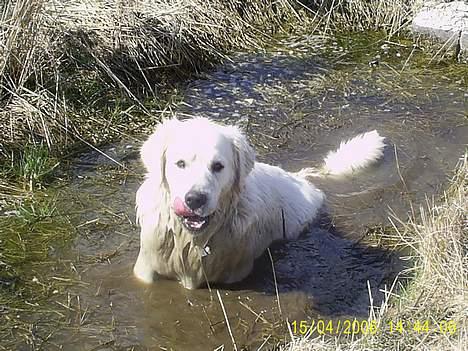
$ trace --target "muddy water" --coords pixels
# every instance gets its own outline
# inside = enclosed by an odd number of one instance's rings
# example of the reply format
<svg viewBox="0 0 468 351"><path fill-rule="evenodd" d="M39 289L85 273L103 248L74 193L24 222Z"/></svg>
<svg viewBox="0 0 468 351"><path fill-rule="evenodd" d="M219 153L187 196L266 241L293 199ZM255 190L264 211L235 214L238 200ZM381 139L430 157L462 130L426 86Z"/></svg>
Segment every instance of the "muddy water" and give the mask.
<svg viewBox="0 0 468 351"><path fill-rule="evenodd" d="M70 327L56 333L53 339L67 350L160 349L189 350L232 349L232 343L217 293L219 289L236 345L255 349L266 339L268 345L288 339L284 321L326 319L367 318L370 291L376 306L383 300L382 292L405 266L398 253L376 244L373 228L387 224L391 211L403 219L428 196L440 194L467 141L466 92L456 78L446 78L439 72L397 73L404 60L399 61L396 52L387 52L378 68L370 68L365 60L340 62L340 46L331 44L332 59L325 59L305 40L287 51L280 45L270 53L238 56L211 74L194 81L188 88L179 112L181 116L200 115L242 125L258 152L259 159L294 171L306 166L316 166L327 152L337 146L341 140L374 128L387 138L388 144L383 161L366 172L345 180L322 180L317 184L328 194L327 213L298 241L273 244L269 254L259 259L251 276L240 284L188 291L173 281L160 281L148 287L132 278L131 270L138 251L138 229L134 223L134 195L141 181L142 168L137 158L139 142L129 141L107 148L106 154L128 167L123 169L96 151L81 156L74 166L71 184L61 189L64 211L70 213L79 233L74 246L74 269L83 284L71 290L68 299ZM369 52L369 60L379 53L379 46Z"/></svg>

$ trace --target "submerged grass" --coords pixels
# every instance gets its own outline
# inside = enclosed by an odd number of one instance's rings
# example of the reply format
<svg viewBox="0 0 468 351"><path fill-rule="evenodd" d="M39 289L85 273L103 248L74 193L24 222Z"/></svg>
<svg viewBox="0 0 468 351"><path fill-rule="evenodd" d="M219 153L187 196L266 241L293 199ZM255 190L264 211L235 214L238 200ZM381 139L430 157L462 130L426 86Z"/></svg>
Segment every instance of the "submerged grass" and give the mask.
<svg viewBox="0 0 468 351"><path fill-rule="evenodd" d="M327 336L323 337L295 338L285 350L295 351L310 350L387 350L391 349L412 350L464 350L468 344L468 300L467 296L468 262L468 231L466 213L468 213L468 163L466 154L461 160L452 181L452 185L445 194L441 202L437 203L429 201L426 206L421 208L419 219L411 218L408 222L394 219L394 239L413 253L410 258L416 264L409 271L411 278L405 284L394 287L387 292L388 297L381 306L373 306L369 318L369 322L374 321L379 326L376 332L368 335L357 334L352 337L341 336L337 337Z"/></svg>
<svg viewBox="0 0 468 351"><path fill-rule="evenodd" d="M0 337L2 341L1 350L17 349L22 345L27 345L35 350L55 330L64 314L64 308L56 308L49 301L54 298L62 299L67 287L71 284L69 278L61 279L61 274L66 271L67 261L58 252L64 253L74 231L65 217L61 216L57 208L53 197L40 195L37 191L35 196L23 201L7 214L0 217Z"/></svg>
<svg viewBox="0 0 468 351"><path fill-rule="evenodd" d="M24 266L36 262L39 264L53 255L57 248L63 245L67 242L71 235L72 230L65 217L60 214L56 206L56 198L38 193L35 196L21 202L12 210L0 217L1 239L2 250L0 256L3 267L2 274L11 277L29 277L31 272L24 272L22 268L27 269L29 268Z"/></svg>

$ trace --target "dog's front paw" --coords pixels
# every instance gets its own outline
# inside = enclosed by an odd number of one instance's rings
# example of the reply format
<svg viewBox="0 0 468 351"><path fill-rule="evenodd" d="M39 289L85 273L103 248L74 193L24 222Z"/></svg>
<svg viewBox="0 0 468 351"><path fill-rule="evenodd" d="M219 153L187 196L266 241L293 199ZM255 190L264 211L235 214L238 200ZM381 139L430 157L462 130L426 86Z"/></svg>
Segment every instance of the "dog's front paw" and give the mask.
<svg viewBox="0 0 468 351"><path fill-rule="evenodd" d="M134 275L140 280L148 284L153 282L154 278L154 271L150 265L139 255L134 267L133 270Z"/></svg>
<svg viewBox="0 0 468 351"><path fill-rule="evenodd" d="M184 287L185 288L189 290L193 290L198 288L202 285L201 284L198 280L193 279L190 277L186 276L182 276L180 279L180 282Z"/></svg>

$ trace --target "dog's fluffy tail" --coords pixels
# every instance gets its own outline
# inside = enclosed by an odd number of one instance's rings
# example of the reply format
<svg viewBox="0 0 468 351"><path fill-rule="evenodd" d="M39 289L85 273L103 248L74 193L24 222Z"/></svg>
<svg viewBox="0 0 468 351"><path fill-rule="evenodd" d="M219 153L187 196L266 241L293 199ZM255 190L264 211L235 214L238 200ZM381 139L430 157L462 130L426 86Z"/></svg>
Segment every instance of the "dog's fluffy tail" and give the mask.
<svg viewBox="0 0 468 351"><path fill-rule="evenodd" d="M322 177L330 175L335 176L340 176L347 175L360 170L379 160L383 155L383 151L385 146L384 137L380 136L376 130L361 134L349 140L342 142L337 150L329 152L324 160L324 164L320 169L308 168L301 170L298 174L304 177Z"/></svg>

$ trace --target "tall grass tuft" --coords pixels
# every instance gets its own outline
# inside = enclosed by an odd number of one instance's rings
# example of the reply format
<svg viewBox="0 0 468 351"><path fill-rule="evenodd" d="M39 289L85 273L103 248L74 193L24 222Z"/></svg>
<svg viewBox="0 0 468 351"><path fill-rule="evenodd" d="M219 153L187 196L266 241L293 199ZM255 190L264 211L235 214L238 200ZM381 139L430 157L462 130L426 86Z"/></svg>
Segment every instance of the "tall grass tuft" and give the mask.
<svg viewBox="0 0 468 351"><path fill-rule="evenodd" d="M41 186L45 182L52 172L59 164L50 157L48 149L45 145L41 144L37 145L27 145L20 156L20 158L17 166L18 172L23 181L25 186L29 191L33 191L37 187Z"/></svg>
<svg viewBox="0 0 468 351"><path fill-rule="evenodd" d="M417 8L420 1L404 0L325 0L313 2L318 9L318 11L324 13L322 21L325 29L354 31L373 30L383 30L390 37L402 31L412 19L414 11Z"/></svg>

